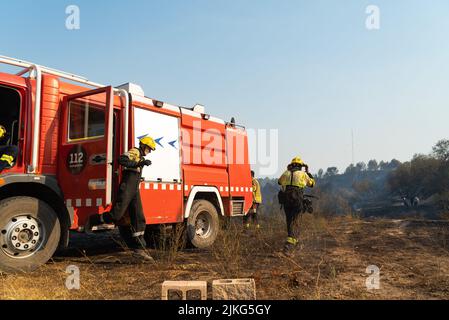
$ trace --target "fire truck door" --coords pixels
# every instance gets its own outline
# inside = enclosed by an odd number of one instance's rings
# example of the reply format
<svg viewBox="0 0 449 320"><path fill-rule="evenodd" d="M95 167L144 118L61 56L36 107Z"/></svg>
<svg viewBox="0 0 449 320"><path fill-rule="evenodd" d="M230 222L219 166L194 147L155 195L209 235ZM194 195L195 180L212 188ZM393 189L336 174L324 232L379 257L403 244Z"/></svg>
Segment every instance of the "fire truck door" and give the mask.
<svg viewBox="0 0 449 320"><path fill-rule="evenodd" d="M59 151L59 161L58 178L68 207L82 209L92 207L105 207L111 203L113 171L113 116L113 100L114 96L112 87L106 87L64 97L61 121L61 139Z"/></svg>

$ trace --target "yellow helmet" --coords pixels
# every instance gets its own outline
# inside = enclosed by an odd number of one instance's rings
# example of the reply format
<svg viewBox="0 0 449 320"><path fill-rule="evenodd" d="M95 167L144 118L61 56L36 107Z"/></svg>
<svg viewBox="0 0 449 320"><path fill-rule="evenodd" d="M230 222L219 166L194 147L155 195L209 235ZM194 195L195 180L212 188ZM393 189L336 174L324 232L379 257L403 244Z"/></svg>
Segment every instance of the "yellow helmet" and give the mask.
<svg viewBox="0 0 449 320"><path fill-rule="evenodd" d="M156 149L156 144L152 137L147 136L145 137L144 137L139 140L140 144L147 146L153 151Z"/></svg>
<svg viewBox="0 0 449 320"><path fill-rule="evenodd" d="M298 156L294 158L293 158L291 162L291 164L296 164L303 165L304 163L300 157Z"/></svg>
<svg viewBox="0 0 449 320"><path fill-rule="evenodd" d="M0 139L4 137L6 134L6 130L1 124L0 126Z"/></svg>

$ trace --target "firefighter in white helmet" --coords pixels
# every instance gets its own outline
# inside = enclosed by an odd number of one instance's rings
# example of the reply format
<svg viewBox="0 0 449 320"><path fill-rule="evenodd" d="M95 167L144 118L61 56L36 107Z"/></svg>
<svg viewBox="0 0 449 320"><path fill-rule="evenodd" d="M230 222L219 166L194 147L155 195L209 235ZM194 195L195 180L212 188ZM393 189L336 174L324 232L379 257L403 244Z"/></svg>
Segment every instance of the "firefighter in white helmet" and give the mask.
<svg viewBox="0 0 449 320"><path fill-rule="evenodd" d="M89 222L89 229L92 225L118 223L125 215L127 211L129 214L131 229L131 235L132 241L129 245L136 255L147 261L154 261L152 257L146 252L146 243L144 237L146 223L141 201L139 189L143 167L151 165L151 161L144 159L148 154L156 149L156 142L150 137L147 136L140 139L139 144L139 148L133 148L119 157L119 163L123 168L122 180L120 184L118 193L116 197L112 208L110 212L106 212L101 215L96 215L92 216Z"/></svg>
<svg viewBox="0 0 449 320"><path fill-rule="evenodd" d="M17 157L18 153L18 149L16 146L10 145L9 144L8 135L7 131L4 126L0 125L0 143L5 144L0 146L0 174L4 169L8 169L13 167Z"/></svg>
<svg viewBox="0 0 449 320"><path fill-rule="evenodd" d="M295 157L288 166L286 170L279 179L278 183L281 187L278 198L279 198L279 203L283 206L286 216L287 229L288 235L284 250L285 253L291 253L298 243L299 229L298 231L297 220L303 208L304 194L304 189L307 187L313 188L315 185L315 180L308 170L308 166L304 163L300 157Z"/></svg>

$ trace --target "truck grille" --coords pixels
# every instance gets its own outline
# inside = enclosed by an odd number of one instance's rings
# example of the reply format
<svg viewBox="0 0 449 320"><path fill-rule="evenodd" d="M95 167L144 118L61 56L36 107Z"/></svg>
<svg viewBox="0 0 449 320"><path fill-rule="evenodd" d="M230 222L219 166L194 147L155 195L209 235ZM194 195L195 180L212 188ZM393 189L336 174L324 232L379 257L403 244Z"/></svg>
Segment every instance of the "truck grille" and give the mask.
<svg viewBox="0 0 449 320"><path fill-rule="evenodd" d="M242 200L235 200L233 201L232 202L232 215L234 216L239 215L243 215L244 213L244 201Z"/></svg>

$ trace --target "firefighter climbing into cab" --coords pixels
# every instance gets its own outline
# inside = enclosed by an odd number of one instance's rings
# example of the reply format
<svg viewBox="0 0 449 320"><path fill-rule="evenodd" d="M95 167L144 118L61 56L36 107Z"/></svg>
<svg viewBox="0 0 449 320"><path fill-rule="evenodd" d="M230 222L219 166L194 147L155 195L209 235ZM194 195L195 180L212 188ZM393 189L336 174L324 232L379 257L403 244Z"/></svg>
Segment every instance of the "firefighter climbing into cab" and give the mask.
<svg viewBox="0 0 449 320"><path fill-rule="evenodd" d="M307 187L313 188L315 185L315 181L313 177L309 172L308 165L305 164L300 157L295 157L288 166L286 170L279 179L278 183L281 187L278 197L279 197L279 202L283 207L285 212L286 218L288 236L284 248L284 254L291 254L296 247L298 243L299 232L298 219L303 210L304 194L304 189Z"/></svg>
<svg viewBox="0 0 449 320"><path fill-rule="evenodd" d="M133 148L119 157L119 163L123 168L122 180L120 184L118 192L110 212L106 212L101 215L92 215L89 222L89 227L102 224L119 224L128 211L131 228L131 243L128 244L136 256L146 261L154 261L152 257L146 251L146 243L144 237L146 222L142 206L139 188L143 167L151 165L151 161L144 158L156 148L156 142L150 137L147 136L140 139L138 148Z"/></svg>
<svg viewBox="0 0 449 320"><path fill-rule="evenodd" d="M4 169L8 169L13 167L15 163L18 153L18 148L15 146L9 144L9 140L7 131L4 126L0 125L0 174Z"/></svg>

